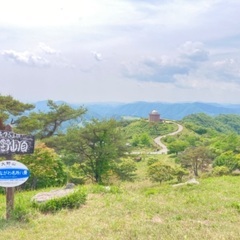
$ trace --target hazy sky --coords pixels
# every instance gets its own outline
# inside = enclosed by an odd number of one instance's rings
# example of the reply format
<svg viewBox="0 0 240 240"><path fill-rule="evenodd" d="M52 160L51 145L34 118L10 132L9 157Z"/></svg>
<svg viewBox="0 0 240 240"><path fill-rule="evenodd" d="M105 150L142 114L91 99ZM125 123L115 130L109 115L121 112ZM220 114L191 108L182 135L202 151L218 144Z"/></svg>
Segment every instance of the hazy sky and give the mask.
<svg viewBox="0 0 240 240"><path fill-rule="evenodd" d="M0 0L0 95L11 95L18 100L30 102L49 99L56 100L63 100L74 103L99 102L125 102L144 101L175 102L191 102L195 101L208 102L240 103L240 0L103 0Z"/></svg>

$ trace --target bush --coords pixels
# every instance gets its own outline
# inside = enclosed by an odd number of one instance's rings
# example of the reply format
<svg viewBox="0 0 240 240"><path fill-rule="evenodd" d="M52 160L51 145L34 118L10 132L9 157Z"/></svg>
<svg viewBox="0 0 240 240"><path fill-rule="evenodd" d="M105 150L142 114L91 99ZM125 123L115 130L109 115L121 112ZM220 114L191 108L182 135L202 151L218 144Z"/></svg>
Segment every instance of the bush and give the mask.
<svg viewBox="0 0 240 240"><path fill-rule="evenodd" d="M155 182L159 182L162 183L163 181L167 181L173 179L173 168L171 166L163 164L161 162L157 162L149 166L148 171L148 176L149 176L151 181Z"/></svg>
<svg viewBox="0 0 240 240"><path fill-rule="evenodd" d="M189 174L189 172L185 169L179 166L178 166L174 168L173 171L174 176L176 176L178 181L178 182L182 182L183 175L184 176L185 176Z"/></svg>
<svg viewBox="0 0 240 240"><path fill-rule="evenodd" d="M76 185L83 185L86 181L87 179L84 173L81 168L81 164L75 163L73 165L68 167L68 182L74 183Z"/></svg>
<svg viewBox="0 0 240 240"><path fill-rule="evenodd" d="M71 194L61 197L52 199L43 203L41 203L33 202L33 207L34 207L41 211L39 212L48 213L53 213L63 209L76 209L86 202L86 199L87 195L86 191L82 189L79 189L77 190Z"/></svg>
<svg viewBox="0 0 240 240"><path fill-rule="evenodd" d="M213 170L212 174L215 176L219 176L228 175L230 172L229 168L226 166L217 166L213 168Z"/></svg>
<svg viewBox="0 0 240 240"><path fill-rule="evenodd" d="M147 162L148 167L149 166L159 161L157 158L149 158Z"/></svg>
<svg viewBox="0 0 240 240"><path fill-rule="evenodd" d="M113 171L117 176L120 180L125 181L133 181L136 175L135 171L137 170L136 163L130 158L123 158L125 159L121 159L115 166L113 170Z"/></svg>
<svg viewBox="0 0 240 240"><path fill-rule="evenodd" d="M67 175L63 163L56 153L53 149L49 148L43 143L39 142L36 146L33 154L25 155L19 157L20 161L27 166L30 171L30 176L27 182L25 182L20 188L27 189L37 189L41 188L57 186L61 186L65 184L67 180Z"/></svg>

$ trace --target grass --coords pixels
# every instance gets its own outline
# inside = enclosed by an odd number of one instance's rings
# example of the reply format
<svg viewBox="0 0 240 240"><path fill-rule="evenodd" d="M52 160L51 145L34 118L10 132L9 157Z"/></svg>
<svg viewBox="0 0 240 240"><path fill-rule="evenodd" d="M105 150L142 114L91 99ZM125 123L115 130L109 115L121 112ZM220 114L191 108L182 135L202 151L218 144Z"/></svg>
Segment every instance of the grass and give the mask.
<svg viewBox="0 0 240 240"><path fill-rule="evenodd" d="M63 210L55 214L42 214L38 212L34 212L30 217L29 222L9 221L4 220L5 208L5 196L0 195L0 213L2 218L0 220L0 239L17 240L28 240L32 239L41 240L67 240L78 239L89 240L93 239L120 240L147 240L152 239L156 240L189 239L216 239L221 240L226 239L230 240L239 239L240 233L239 223L240 221L240 193L239 188L240 182L240 178L231 176L201 179L199 185L191 186L173 187L168 184L162 184L152 183L145 177L144 172L147 159L138 163L138 177L136 182L131 183L127 182L123 183L119 183L108 190L103 187L99 187L95 185L87 185L88 197L85 205L78 209L74 210ZM26 209L31 198L37 192L24 192L20 193L16 193L15 200L17 206L18 202L22 205L26 204Z"/></svg>

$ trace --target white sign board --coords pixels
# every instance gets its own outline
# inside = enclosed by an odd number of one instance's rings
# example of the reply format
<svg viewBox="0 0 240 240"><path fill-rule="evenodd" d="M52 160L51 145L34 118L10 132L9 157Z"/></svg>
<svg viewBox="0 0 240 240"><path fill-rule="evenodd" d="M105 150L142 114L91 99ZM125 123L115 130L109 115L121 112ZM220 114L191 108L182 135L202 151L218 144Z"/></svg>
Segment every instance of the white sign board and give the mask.
<svg viewBox="0 0 240 240"><path fill-rule="evenodd" d="M4 161L0 161L0 186L5 187L13 187L18 186L26 182L30 175L30 173L28 169L25 165L20 162L12 160L6 160Z"/></svg>

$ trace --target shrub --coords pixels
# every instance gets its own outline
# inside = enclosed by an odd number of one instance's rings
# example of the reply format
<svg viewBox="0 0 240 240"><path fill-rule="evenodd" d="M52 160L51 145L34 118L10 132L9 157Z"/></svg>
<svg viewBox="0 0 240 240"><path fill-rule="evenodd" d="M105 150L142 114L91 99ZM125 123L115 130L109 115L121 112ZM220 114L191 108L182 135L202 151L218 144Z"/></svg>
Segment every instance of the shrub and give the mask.
<svg viewBox="0 0 240 240"><path fill-rule="evenodd" d="M149 166L159 161L157 158L149 158L147 162L148 167Z"/></svg>
<svg viewBox="0 0 240 240"><path fill-rule="evenodd" d="M185 176L189 174L189 172L185 169L179 166L178 166L174 168L173 171L174 176L176 176L178 181L178 182L182 182L183 175L184 176Z"/></svg>
<svg viewBox="0 0 240 240"><path fill-rule="evenodd" d="M39 203L33 202L33 207L34 207L41 211L39 212L48 213L53 213L63 209L76 209L86 202L86 198L87 196L86 191L82 189L79 189L77 190L71 194L61 197L52 199L43 203Z"/></svg>
<svg viewBox="0 0 240 240"><path fill-rule="evenodd" d="M123 181L133 181L136 175L135 172L137 170L136 163L130 158L123 158L125 159L121 159L115 166L113 170L114 173Z"/></svg>
<svg viewBox="0 0 240 240"><path fill-rule="evenodd" d="M148 176L149 176L151 181L155 182L159 182L162 183L163 181L167 181L173 179L173 168L171 166L163 164L161 162L157 162L149 166L148 171Z"/></svg>
<svg viewBox="0 0 240 240"><path fill-rule="evenodd" d="M35 189L56 186L60 186L66 183L67 179L67 175L62 161L61 161L56 153L53 149L49 148L43 143L38 143L35 148L34 154L24 155L19 157L21 162L25 164L29 168L30 172L30 176L27 182L22 185L21 188L28 189Z"/></svg>
<svg viewBox="0 0 240 240"><path fill-rule="evenodd" d="M217 166L213 168L213 170L212 174L215 176L219 176L228 175L230 172L229 168L226 166Z"/></svg>

